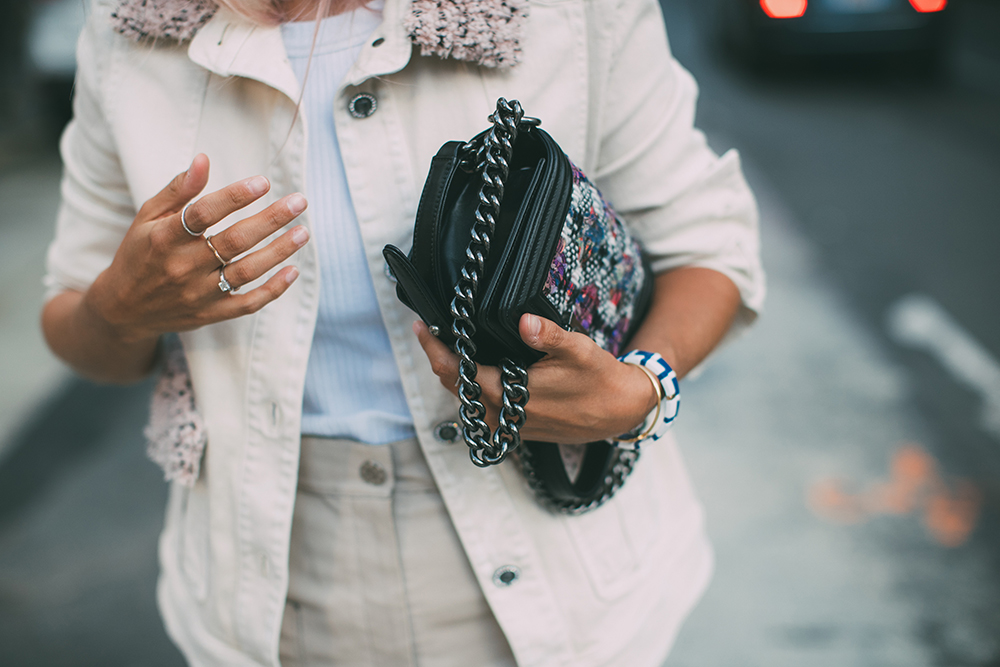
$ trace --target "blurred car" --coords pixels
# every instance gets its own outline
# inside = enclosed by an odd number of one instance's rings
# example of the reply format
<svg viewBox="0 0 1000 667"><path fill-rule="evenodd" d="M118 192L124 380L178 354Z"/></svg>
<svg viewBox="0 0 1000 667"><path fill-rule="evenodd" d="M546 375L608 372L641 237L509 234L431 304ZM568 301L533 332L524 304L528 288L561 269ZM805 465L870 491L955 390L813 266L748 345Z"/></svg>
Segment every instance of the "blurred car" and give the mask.
<svg viewBox="0 0 1000 667"><path fill-rule="evenodd" d="M740 53L751 56L828 55L903 53L928 62L936 58L943 45L950 12L947 0L723 0L725 31L728 42Z"/></svg>

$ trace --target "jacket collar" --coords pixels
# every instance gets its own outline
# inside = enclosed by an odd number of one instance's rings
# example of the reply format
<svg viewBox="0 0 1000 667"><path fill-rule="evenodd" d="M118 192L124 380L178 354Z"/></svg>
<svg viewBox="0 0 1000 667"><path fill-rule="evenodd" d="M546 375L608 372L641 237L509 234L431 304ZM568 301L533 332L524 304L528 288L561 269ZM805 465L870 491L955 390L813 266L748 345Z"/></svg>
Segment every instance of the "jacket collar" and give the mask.
<svg viewBox="0 0 1000 667"><path fill-rule="evenodd" d="M299 82L287 58L280 28L255 26L225 7L218 7L208 21L192 36L188 50L188 56L193 62L223 77L237 76L258 80L279 91L295 101L299 98Z"/></svg>
<svg viewBox="0 0 1000 667"><path fill-rule="evenodd" d="M258 80L281 92L294 100L298 100L300 92L299 82L288 61L280 27L263 27L252 24L225 7L218 7L209 20L192 36L188 50L189 58L197 64L221 76L238 76ZM412 55L412 45L399 18L400 8L406 0L387 0L383 13L383 23L372 36L371 41L383 39L378 48L364 48L343 82L348 85L358 85L369 78L394 73L405 67Z"/></svg>
<svg viewBox="0 0 1000 667"><path fill-rule="evenodd" d="M401 33L408 50L411 43L420 46L421 54L468 61L489 67L507 68L520 61L520 37L528 12L528 0L391 0L387 0L382 31L386 47L393 46L389 36ZM266 33L267 29L254 26L212 0L118 0L118 5L111 15L115 27L119 33L136 40L161 39L194 43L212 24L216 24L214 38L230 40L229 34L223 35L217 24L224 23L223 31L235 30L244 38L240 45L254 32ZM280 39L280 32L268 39ZM257 54L246 54L253 61ZM372 57L379 62L386 57ZM391 48L381 48L382 54ZM222 49L228 54L232 48Z"/></svg>

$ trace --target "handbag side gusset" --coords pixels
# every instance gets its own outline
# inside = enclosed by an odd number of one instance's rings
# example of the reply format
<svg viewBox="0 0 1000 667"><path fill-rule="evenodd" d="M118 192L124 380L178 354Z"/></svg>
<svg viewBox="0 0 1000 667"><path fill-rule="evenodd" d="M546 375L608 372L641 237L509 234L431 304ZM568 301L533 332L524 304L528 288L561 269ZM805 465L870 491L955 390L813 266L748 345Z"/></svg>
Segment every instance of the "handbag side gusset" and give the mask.
<svg viewBox="0 0 1000 667"><path fill-rule="evenodd" d="M599 346L618 356L648 311L651 294L650 284L652 276L640 246L607 201L577 166L571 163L573 175L571 204L544 287L544 296L567 322L570 329L589 335Z"/></svg>

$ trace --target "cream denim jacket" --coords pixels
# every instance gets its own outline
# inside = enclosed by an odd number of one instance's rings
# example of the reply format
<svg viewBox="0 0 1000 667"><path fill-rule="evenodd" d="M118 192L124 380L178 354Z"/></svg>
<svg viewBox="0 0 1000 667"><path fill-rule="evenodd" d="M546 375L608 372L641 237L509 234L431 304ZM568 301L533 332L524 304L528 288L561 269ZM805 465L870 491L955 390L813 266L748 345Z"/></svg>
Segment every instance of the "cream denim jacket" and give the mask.
<svg viewBox="0 0 1000 667"><path fill-rule="evenodd" d="M521 666L656 665L708 579L711 563L699 507L672 438L648 448L622 491L602 508L580 517L557 516L538 508L513 462L483 470L471 465L465 444L436 438L435 425L457 419L457 401L439 384L410 329L415 315L398 302L380 252L386 243L409 248L415 211L430 160L443 141L468 138L484 128L498 96L519 100L614 203L653 258L657 272L688 264L713 268L732 278L745 305L737 327L750 321L763 298L755 204L733 152L717 158L693 126L696 84L669 54L656 0L535 0L521 36L523 62L507 71L419 55L402 27L407 0L387 0L382 23L344 81L334 120L374 284L421 445L481 587ZM280 30L254 27L223 8L188 43L130 41L110 29L108 1L96 0L79 47L75 115L62 140L65 173L57 233L49 254L49 284L55 289L85 290L109 264L138 207L204 151L212 160L208 192L257 173L269 177L273 190L253 211L291 192L304 191L308 127L295 113L300 88L285 56ZM287 293L257 314L182 334L198 407L209 438L201 475L193 489L173 484L160 546L159 604L169 632L193 665L277 665L279 632L286 594L289 539L297 477L302 396L321 280L314 246L308 245L290 260L302 273ZM354 119L346 106L360 91L375 95L379 106L371 117ZM494 573L503 566L516 566L520 576L510 585L494 583ZM239 218L233 215L209 231L216 233Z"/></svg>

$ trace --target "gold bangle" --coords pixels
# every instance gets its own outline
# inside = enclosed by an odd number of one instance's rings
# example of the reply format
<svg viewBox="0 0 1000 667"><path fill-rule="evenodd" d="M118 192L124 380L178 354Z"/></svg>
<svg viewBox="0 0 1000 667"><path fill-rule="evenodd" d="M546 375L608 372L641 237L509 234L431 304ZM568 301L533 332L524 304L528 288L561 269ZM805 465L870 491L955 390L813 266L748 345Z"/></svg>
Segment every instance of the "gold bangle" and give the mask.
<svg viewBox="0 0 1000 667"><path fill-rule="evenodd" d="M661 415L662 404L664 397L664 391L660 382L653 372L644 366L632 363L643 371L654 386L654 391L656 395L656 404L654 417L641 434L635 436L624 438L620 437L612 438L617 442L629 444L640 442L648 438L657 425Z"/></svg>

